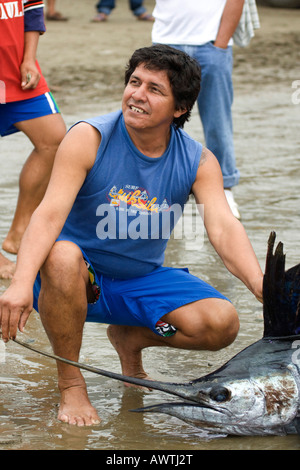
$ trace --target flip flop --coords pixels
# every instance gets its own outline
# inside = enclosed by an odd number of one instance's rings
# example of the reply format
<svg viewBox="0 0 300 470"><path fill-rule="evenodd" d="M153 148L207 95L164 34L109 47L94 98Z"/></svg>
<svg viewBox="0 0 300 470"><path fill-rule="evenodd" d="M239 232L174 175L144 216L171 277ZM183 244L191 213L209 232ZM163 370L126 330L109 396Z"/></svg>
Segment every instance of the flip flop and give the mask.
<svg viewBox="0 0 300 470"><path fill-rule="evenodd" d="M52 15L47 14L46 17L47 20L50 21L68 21L68 18L63 16L62 15L61 13L57 12Z"/></svg>
<svg viewBox="0 0 300 470"><path fill-rule="evenodd" d="M97 13L95 17L90 21L93 22L97 22L95 23L107 21L107 15L101 12L100 12L98 13Z"/></svg>
<svg viewBox="0 0 300 470"><path fill-rule="evenodd" d="M153 16L150 14L144 14L146 13L143 14L139 16L137 16L137 20L142 21L148 21L153 22L155 20Z"/></svg>

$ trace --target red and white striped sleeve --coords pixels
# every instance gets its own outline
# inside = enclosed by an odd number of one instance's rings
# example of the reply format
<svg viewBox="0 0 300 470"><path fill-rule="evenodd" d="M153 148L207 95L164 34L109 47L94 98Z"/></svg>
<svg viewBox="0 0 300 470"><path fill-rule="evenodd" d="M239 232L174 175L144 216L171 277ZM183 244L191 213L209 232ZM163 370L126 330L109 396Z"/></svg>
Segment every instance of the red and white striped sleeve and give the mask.
<svg viewBox="0 0 300 470"><path fill-rule="evenodd" d="M46 30L44 19L44 2L39 0L23 0L24 16L24 32L31 31L38 31L43 34Z"/></svg>
<svg viewBox="0 0 300 470"><path fill-rule="evenodd" d="M44 8L44 4L43 0L23 0L24 9L24 13L30 10L36 9L39 8Z"/></svg>

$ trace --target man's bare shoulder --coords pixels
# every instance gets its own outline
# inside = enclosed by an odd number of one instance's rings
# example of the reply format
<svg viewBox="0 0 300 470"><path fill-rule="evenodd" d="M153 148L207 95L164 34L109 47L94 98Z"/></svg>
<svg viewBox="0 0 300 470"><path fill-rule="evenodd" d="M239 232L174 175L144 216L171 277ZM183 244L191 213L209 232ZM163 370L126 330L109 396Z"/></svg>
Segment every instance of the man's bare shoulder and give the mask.
<svg viewBox="0 0 300 470"><path fill-rule="evenodd" d="M56 157L56 161L65 167L68 164L74 167L74 165L79 168L89 171L94 164L99 146L101 142L101 136L97 129L85 122L80 122L71 127L68 131L59 147Z"/></svg>
<svg viewBox="0 0 300 470"><path fill-rule="evenodd" d="M217 159L213 153L207 148L203 147L199 163L195 180L192 189L192 191L194 194L200 191L202 192L203 188L209 189L215 185L219 187L223 188L223 179L219 163Z"/></svg>
<svg viewBox="0 0 300 470"><path fill-rule="evenodd" d="M76 136L79 138L83 138L92 139L92 143L96 142L96 143L100 144L101 140L101 135L99 131L93 126L87 122L83 121L79 121L79 122L72 126L68 132L70 134L75 137ZM90 143L84 140L83 140L82 144L84 145Z"/></svg>

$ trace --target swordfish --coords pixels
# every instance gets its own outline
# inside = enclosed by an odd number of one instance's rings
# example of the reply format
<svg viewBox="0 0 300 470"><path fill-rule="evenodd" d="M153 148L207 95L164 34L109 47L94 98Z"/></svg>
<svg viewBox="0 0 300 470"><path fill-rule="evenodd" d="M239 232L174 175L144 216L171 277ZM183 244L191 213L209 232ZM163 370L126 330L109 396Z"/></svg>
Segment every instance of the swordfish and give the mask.
<svg viewBox="0 0 300 470"><path fill-rule="evenodd" d="M300 434L300 263L285 272L285 256L281 242L274 248L276 236L274 231L269 236L263 287L263 306L264 326L263 337L243 350L214 372L187 383L174 383L136 378L79 363L42 351L16 339L14 341L25 347L43 355L110 378L164 392L182 399L182 401L172 401L137 409L130 411L162 413L173 416L196 427L198 435L206 438L223 437L230 435L243 436Z"/></svg>
<svg viewBox="0 0 300 470"><path fill-rule="evenodd" d="M187 383L178 384L174 383L152 382L151 389L158 389L181 398L184 401L171 401L131 411L165 413L197 427L200 435L207 437L224 437L229 435L250 436L300 434L300 271L300 263L285 272L285 256L283 252L283 244L279 242L274 252L276 233L272 231L269 237L263 286L263 302L264 330L262 339L247 347L214 372Z"/></svg>

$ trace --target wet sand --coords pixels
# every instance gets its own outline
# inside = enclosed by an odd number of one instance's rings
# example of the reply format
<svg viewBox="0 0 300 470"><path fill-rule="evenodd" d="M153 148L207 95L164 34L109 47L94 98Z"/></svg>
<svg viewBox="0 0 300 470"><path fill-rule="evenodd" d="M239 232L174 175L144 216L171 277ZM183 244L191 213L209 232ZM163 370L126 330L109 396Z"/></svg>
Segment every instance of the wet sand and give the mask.
<svg viewBox="0 0 300 470"><path fill-rule="evenodd" d="M261 27L247 49L235 49L234 81L235 85L234 122L237 160L242 176L235 192L242 214L242 220L264 269L267 240L271 230L276 230L278 239L283 241L287 255L287 268L299 262L300 254L299 220L300 216L299 176L300 134L300 106L293 86L300 77L299 10L287 10L259 7ZM125 388L121 383L89 373L85 373L91 400L102 418L100 426L86 429L69 427L56 420L57 405L59 398L56 386L56 369L54 361L35 354L13 343L6 346L0 345L0 450L16 449L21 450L92 450L97 449L114 450L228 450L237 449L300 450L299 436L275 437L228 438L209 441L197 438L197 430L175 419L163 415L137 414L127 410L164 401L166 397L158 392L143 392ZM118 109L122 93L124 67L133 50L138 47L151 44L151 24L139 22L132 16L125 1L119 2L109 21L102 24L91 24L95 1L75 2L71 0L60 0L57 7L71 19L66 23L47 23L47 32L41 39L39 49L39 61L69 128L78 119ZM222 351L214 353L181 351L150 348L144 355L145 368L153 378L169 381L189 381L207 373L221 365L246 346L261 337L263 327L261 306L240 282L228 273L206 240L200 250L197 241L172 240L167 251L166 264L174 266L185 266L231 298L240 315L241 330L234 344ZM17 195L18 175L31 146L20 133L1 140L0 209L0 240L4 238L12 218ZM106 337L106 327L102 325L86 325L80 361L105 369L120 372L119 363L115 353ZM32 313L25 333L19 339L32 338L37 348L50 350L38 316ZM195 109L186 129L195 139L203 140L198 114ZM0 281L0 294L9 285L9 281ZM155 2L145 1L150 11Z"/></svg>

